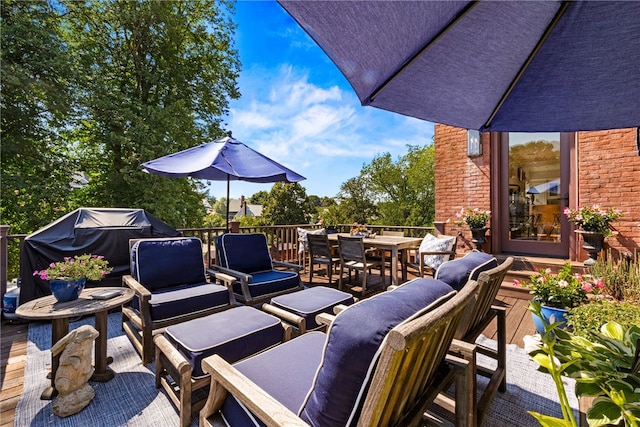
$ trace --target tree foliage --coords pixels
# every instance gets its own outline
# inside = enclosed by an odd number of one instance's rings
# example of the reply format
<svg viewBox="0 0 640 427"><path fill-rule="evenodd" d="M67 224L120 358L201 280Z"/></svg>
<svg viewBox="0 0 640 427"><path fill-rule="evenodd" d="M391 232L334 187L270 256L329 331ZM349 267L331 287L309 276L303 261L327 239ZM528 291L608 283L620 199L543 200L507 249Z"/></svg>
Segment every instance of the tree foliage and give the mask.
<svg viewBox="0 0 640 427"><path fill-rule="evenodd" d="M2 221L11 225L13 232L31 232L79 206L133 207L146 209L175 227L201 226L205 211L202 202L206 195L202 183L188 178L174 179L143 173L140 163L205 142L222 135L221 121L228 108L228 100L240 96L236 86L240 64L232 40L234 25L231 20L232 3L209 0L194 2L169 1L155 2L141 1L8 1L2 3L2 107L0 136L2 140ZM81 172L90 179L88 185L71 191L72 175Z"/></svg>
<svg viewBox="0 0 640 427"><path fill-rule="evenodd" d="M197 145L222 135L220 127L221 116L227 111L228 99L239 97L236 85L239 64L236 51L232 47L231 34L234 28L222 9L225 3L211 1L189 2L170 1L160 2L131 1L80 2L64 1L70 53L84 73L78 78L82 88L80 102L83 107L73 135L84 170L96 176L86 188L83 202L104 206L145 208L176 227L199 225L204 215L202 183L189 179L169 179L144 173L139 166L143 162ZM173 195L159 198L158 194Z"/></svg>
<svg viewBox="0 0 640 427"><path fill-rule="evenodd" d="M435 212L434 145L424 146L407 146L409 152L394 162L389 153L376 156L369 164L364 165L358 177L350 179L342 185L338 198L341 216L351 222L420 226L432 224Z"/></svg>
<svg viewBox="0 0 640 427"><path fill-rule="evenodd" d="M262 223L270 225L276 225L299 224L309 223L314 217L315 210L309 203L305 188L298 183L290 183L276 182L272 188L267 199L265 201L263 206Z"/></svg>
<svg viewBox="0 0 640 427"><path fill-rule="evenodd" d="M61 30L61 19L49 4L43 1L3 1L1 10L2 44L0 67L2 94L0 98L0 133L2 162L0 204L0 216L4 224L10 224L12 233L30 233L72 209L67 200L72 173L76 167L70 154L71 149L56 130L63 125L73 110L72 84L74 69L68 58L68 53Z"/></svg>

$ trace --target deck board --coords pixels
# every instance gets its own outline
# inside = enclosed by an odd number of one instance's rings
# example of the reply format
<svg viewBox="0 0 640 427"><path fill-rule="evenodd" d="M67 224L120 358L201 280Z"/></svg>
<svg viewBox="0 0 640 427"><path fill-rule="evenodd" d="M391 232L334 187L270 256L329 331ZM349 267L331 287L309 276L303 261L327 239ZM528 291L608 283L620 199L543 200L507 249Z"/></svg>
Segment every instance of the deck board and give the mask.
<svg viewBox="0 0 640 427"><path fill-rule="evenodd" d="M8 322L3 319L0 334L0 427L6 427L13 426L15 410L24 386L24 369L26 358L28 323L24 322ZM528 303L527 294L522 294L524 298L519 298L507 286L503 285L504 289L499 292L496 303L505 307L507 311L507 342L523 347L522 336L534 333L534 328L530 314L527 310ZM382 288L379 274L374 270L373 274L368 277L367 287L372 290L371 294L378 293ZM328 277L319 270L314 276L313 285L329 285ZM484 335L492 339L496 338L495 324L487 326ZM308 268L301 276L304 282L308 284ZM337 287L337 271L333 276L334 282L332 286ZM416 277L409 272L408 279ZM360 293L353 293L359 298ZM386 282L387 286L389 282L388 276Z"/></svg>

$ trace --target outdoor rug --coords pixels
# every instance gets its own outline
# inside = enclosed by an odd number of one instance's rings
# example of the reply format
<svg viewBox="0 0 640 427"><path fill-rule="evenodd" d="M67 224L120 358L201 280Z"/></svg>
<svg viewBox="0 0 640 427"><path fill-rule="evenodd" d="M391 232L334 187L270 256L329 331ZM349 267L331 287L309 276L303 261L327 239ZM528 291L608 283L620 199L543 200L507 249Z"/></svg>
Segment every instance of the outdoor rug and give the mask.
<svg viewBox="0 0 640 427"><path fill-rule="evenodd" d="M174 407L162 390L155 389L153 363L145 367L121 328L121 313L113 313L108 318L108 354L115 359L110 366L116 373L116 377L107 383L89 382L96 392L92 402L80 413L62 419L52 413L52 401L40 401L40 393L51 383L45 376L50 371L51 323L35 322L29 325L24 390L16 409L15 426L67 426L71 427L91 425L108 426L179 426L179 417ZM537 421L526 412L530 410L557 417L561 416L555 387L549 375L538 372L536 363L530 360L524 350L514 345L508 345L507 366L507 391L496 395L483 425L487 427L538 426ZM565 380L565 384L575 415L578 404L573 392L573 380ZM93 317L87 317L69 324L70 331L84 324L93 325ZM495 346L495 341L480 336L479 341L489 346ZM196 413L192 418L192 425L197 426L198 419ZM478 381L481 388L483 379Z"/></svg>

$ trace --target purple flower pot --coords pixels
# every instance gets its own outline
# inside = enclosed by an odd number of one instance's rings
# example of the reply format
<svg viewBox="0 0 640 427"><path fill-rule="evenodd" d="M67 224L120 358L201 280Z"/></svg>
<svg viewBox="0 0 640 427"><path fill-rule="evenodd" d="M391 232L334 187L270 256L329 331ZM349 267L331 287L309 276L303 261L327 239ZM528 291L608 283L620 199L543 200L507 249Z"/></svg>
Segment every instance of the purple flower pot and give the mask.
<svg viewBox="0 0 640 427"><path fill-rule="evenodd" d="M77 280L73 280L55 279L50 281L50 290L58 302L66 302L76 300L84 288L86 283L86 278L82 278Z"/></svg>

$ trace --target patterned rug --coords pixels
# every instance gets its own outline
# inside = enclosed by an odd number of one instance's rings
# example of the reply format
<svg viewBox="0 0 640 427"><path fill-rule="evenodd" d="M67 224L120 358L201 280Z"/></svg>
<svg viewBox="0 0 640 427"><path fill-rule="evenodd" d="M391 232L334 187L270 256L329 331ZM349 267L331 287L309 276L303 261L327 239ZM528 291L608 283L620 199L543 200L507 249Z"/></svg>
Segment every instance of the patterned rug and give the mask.
<svg viewBox="0 0 640 427"><path fill-rule="evenodd" d="M153 363L145 367L121 328L121 313L113 313L108 317L108 354L115 359L109 367L117 373L114 379L106 383L90 382L95 391L95 398L84 410L77 414L62 419L52 413L52 401L40 401L40 394L51 382L45 377L50 370L51 324L36 322L29 325L24 391L16 408L15 426L66 426L73 427L90 425L103 426L178 426L179 418L174 407L162 390L155 389ZM487 427L538 426L537 421L526 412L530 410L553 416L561 416L555 387L550 376L537 371L537 364L529 359L523 349L513 345L507 345L507 391L496 395L483 425ZM573 392L573 380L565 380L565 386L576 416L578 404ZM84 324L93 325L93 316L69 324L70 331ZM495 342L481 336L478 341L490 346L495 346ZM196 413L192 419L192 425L197 427L198 421ZM483 386L483 379L479 379L479 387Z"/></svg>

